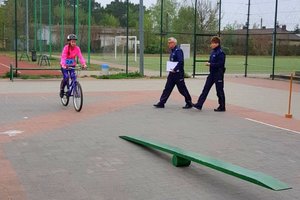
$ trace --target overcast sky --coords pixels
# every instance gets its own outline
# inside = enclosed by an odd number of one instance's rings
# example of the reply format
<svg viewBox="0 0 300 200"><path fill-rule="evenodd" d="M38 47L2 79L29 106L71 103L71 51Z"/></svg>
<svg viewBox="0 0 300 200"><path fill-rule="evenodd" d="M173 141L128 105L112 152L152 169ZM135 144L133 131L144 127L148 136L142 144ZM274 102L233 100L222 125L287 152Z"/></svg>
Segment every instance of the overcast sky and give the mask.
<svg viewBox="0 0 300 200"><path fill-rule="evenodd" d="M266 28L271 28L274 26L275 12L275 0L250 0L250 27L252 28L254 24L261 25L268 27ZM236 22L239 24L244 24L247 20L248 4L248 0L222 0L222 26ZM279 23L279 25L286 25L288 30L294 30L297 24L300 26L300 5L299 7L300 0L278 0L278 11L277 20ZM143 0L145 6L149 7L157 2L157 0ZM103 6L110 3L112 0L95 0ZM139 0L128 0L131 2L137 4L141 1ZM215 3L219 0L211 0L212 3Z"/></svg>
<svg viewBox="0 0 300 200"><path fill-rule="evenodd" d="M250 0L250 27L252 28L254 24L260 26L262 21L262 25L268 28L273 28L274 24L275 14L275 4L276 0ZM222 27L228 24L238 23L239 24L244 24L247 20L248 4L248 0L221 0L222 4L222 21L221 23ZM300 0L278 0L278 11L277 20L279 23L279 25L286 25L288 30L294 30L297 24L300 26L300 5L299 7ZM157 2L157 0L143 0L145 6L148 8ZM113 1L111 0L95 0L103 6ZM141 1L139 0L128 0L131 2L137 4ZM214 4L220 0L209 0ZM1 3L4 0L0 0Z"/></svg>

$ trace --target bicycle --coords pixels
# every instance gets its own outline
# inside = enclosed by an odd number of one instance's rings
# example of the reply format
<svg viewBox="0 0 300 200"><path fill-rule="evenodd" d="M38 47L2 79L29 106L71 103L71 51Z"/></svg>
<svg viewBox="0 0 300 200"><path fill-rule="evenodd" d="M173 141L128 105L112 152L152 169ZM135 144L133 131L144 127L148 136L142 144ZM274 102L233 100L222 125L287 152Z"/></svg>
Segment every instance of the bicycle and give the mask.
<svg viewBox="0 0 300 200"><path fill-rule="evenodd" d="M67 106L69 102L69 98L72 97L73 97L73 104L76 111L79 112L81 111L83 104L83 94L81 85L77 79L77 76L75 76L75 80L73 81L70 77L66 85L64 86L63 91L63 95L61 98L61 102L63 106ZM62 79L60 86L60 90L61 89L64 83ZM69 67L67 70L75 69L75 67ZM81 69L80 67L79 69Z"/></svg>

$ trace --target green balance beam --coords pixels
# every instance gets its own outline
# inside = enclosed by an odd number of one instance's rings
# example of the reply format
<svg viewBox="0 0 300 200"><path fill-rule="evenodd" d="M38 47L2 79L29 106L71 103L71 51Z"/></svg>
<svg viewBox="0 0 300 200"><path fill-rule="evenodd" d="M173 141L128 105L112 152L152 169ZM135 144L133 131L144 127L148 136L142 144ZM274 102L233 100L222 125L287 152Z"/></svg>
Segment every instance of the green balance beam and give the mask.
<svg viewBox="0 0 300 200"><path fill-rule="evenodd" d="M291 189L287 184L280 181L272 177L267 175L260 172L253 171L242 167L206 156L189 151L184 150L176 147L160 143L155 141L147 140L142 138L131 136L118 136L125 140L129 141L148 147L160 150L167 153L173 154L172 162L174 166L178 167L183 166L189 166L192 161L211 168L222 172L253 183L269 189L277 191Z"/></svg>

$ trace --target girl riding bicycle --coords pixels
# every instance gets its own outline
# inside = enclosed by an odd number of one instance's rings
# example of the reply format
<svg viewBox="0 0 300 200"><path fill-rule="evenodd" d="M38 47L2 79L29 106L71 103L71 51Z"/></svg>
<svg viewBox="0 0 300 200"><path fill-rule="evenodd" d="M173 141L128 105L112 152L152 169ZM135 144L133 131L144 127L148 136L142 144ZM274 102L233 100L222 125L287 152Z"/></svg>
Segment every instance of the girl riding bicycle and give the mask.
<svg viewBox="0 0 300 200"><path fill-rule="evenodd" d="M64 89L63 91L64 86L68 83L70 76L72 80L75 80L76 76L75 71L76 62L75 58L78 57L83 68L84 70L87 66L85 60L82 55L80 48L76 45L77 36L74 34L69 34L67 37L68 44L64 46L61 56L61 62L60 62L62 74L63 74L63 84L60 90L60 97L62 98L64 94Z"/></svg>

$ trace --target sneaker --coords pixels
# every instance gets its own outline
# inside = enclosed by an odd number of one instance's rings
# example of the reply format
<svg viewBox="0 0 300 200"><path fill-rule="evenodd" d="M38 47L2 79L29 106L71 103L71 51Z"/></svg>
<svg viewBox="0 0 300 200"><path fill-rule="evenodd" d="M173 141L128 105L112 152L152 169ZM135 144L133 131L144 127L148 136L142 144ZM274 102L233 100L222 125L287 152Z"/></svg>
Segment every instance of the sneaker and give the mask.
<svg viewBox="0 0 300 200"><path fill-rule="evenodd" d="M193 107L193 104L189 103L188 103L183 107L181 108L185 109L189 109Z"/></svg>
<svg viewBox="0 0 300 200"><path fill-rule="evenodd" d="M198 105L199 104L195 104L194 103L193 108L198 110L202 110L202 106Z"/></svg>
<svg viewBox="0 0 300 200"><path fill-rule="evenodd" d="M64 90L60 90L60 95L59 93L60 98L63 98L64 94Z"/></svg>
<svg viewBox="0 0 300 200"><path fill-rule="evenodd" d="M157 108L164 108L165 107L164 104L159 103L152 105Z"/></svg>
<svg viewBox="0 0 300 200"><path fill-rule="evenodd" d="M224 108L219 107L216 109L213 110L216 112L225 112L227 110Z"/></svg>

